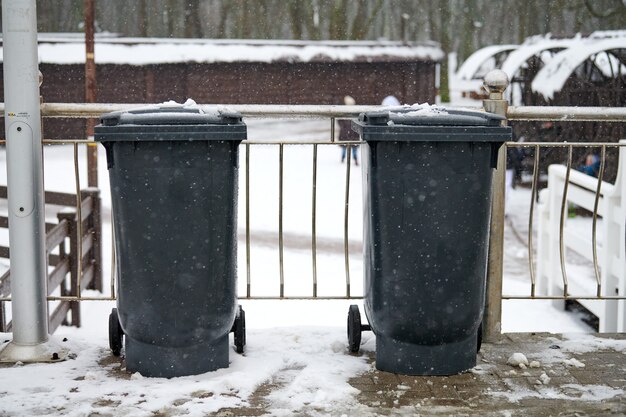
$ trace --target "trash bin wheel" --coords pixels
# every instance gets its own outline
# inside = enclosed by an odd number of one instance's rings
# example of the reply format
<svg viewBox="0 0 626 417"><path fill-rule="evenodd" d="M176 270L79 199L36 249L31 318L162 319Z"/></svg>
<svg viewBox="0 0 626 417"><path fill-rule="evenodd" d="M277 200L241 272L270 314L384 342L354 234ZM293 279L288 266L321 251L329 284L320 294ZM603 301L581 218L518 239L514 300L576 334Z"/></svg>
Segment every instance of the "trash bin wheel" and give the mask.
<svg viewBox="0 0 626 417"><path fill-rule="evenodd" d="M478 329L477 338L477 353L480 351L482 343L482 339L483 327L482 322L481 322Z"/></svg>
<svg viewBox="0 0 626 417"><path fill-rule="evenodd" d="M361 317L359 309L357 305L350 305L348 314L347 327L348 343L350 352L355 353L359 351L361 342L361 331L362 333Z"/></svg>
<svg viewBox="0 0 626 417"><path fill-rule="evenodd" d="M246 339L245 316L245 312L239 304L233 327L235 351L240 354L244 352L244 347L246 344Z"/></svg>
<svg viewBox="0 0 626 417"><path fill-rule="evenodd" d="M114 356L120 356L122 347L123 337L123 331L119 322L118 312L117 308L113 308L109 316L109 345L112 352Z"/></svg>

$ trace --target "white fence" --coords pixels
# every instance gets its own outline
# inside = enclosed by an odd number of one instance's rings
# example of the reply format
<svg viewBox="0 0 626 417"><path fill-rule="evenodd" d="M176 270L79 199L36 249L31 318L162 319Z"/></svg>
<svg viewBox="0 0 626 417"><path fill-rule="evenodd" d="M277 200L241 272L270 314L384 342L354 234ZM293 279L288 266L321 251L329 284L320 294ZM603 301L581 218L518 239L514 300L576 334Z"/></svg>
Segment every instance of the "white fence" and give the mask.
<svg viewBox="0 0 626 417"><path fill-rule="evenodd" d="M549 166L548 187L540 193L538 226L537 283L542 293L575 298L599 319L599 332L626 332L626 300L609 299L613 297L623 297L626 292L626 148L622 146L619 152L619 164L615 184L611 184L570 169L562 165ZM568 227L568 208L572 204L592 212L597 207L597 222L594 216L590 233L581 233L580 228ZM574 268L565 261L567 252L573 257L589 262L591 268Z"/></svg>

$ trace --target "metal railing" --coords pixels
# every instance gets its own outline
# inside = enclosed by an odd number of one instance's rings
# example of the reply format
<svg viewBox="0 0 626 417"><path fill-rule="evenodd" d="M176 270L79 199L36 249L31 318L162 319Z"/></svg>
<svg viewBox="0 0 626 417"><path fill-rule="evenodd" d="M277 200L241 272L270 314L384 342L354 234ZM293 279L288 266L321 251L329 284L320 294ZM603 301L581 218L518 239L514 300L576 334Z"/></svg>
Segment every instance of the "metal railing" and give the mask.
<svg viewBox="0 0 626 417"><path fill-rule="evenodd" d="M530 279L530 295L503 295L502 299L576 300L598 318L600 332L626 332L626 313L624 309L626 297L626 253L624 249L626 225L626 140L619 143L566 143L537 144L529 143L524 145L534 148L535 160L528 226L528 256ZM537 163L541 148L553 149L560 148L566 151L564 165L551 165L548 170L547 187L538 194L537 179ZM586 148L595 154L600 154L597 176L586 175L572 168L572 154L574 149ZM590 236L565 227L570 207L591 216L591 229ZM607 153L610 149L618 151L617 167L614 184L605 181ZM578 273L570 276L567 255L571 251L576 253L575 258L579 263L591 263L591 272ZM600 246L598 236L600 216L602 220L602 237ZM535 211L539 211L538 218L538 227L534 227ZM533 234L536 230L538 244L535 250ZM537 293L538 285L542 290ZM602 306L596 301L603 301Z"/></svg>
<svg viewBox="0 0 626 417"><path fill-rule="evenodd" d="M328 138L311 141L287 140L258 141L248 140L241 145L246 149L245 162L245 214L246 292L241 298L248 299L357 299L363 297L354 294L351 288L349 237L348 230L351 164L346 165L345 178L343 248L345 280L345 292L335 296L319 296L318 291L318 259L317 212L318 146L337 145L335 134L335 120L341 118L353 118L366 111L379 110L380 106L316 106L258 105L233 105L227 107L239 112L246 118L323 118L329 121ZM256 296L252 293L250 203L250 150L252 146L277 146L279 150L279 211L278 215L279 289L276 296ZM312 270L311 295L292 297L285 295L283 208L284 146L295 145L312 145L311 224L311 264ZM506 147L517 146L535 149L535 159L531 193L528 240L529 274L530 282L528 295L502 295L502 270L489 270L489 280L499 291L488 291L487 304L496 307L486 309L487 333L499 333L499 309L502 299L573 299L626 300L626 294L611 296L605 295L598 289L594 295L573 295L568 293L564 246L559 249L565 289L561 295L538 295L533 242L533 219L538 191L539 165L541 149L545 147L557 147L571 149L582 146L599 146L603 157L608 147L623 147L625 144L607 143L561 143L527 142L525 143L507 143ZM568 107L504 107L505 115L510 120L549 120L573 122L588 121L626 122L626 108ZM86 118L97 117L103 113L141 106L134 104L74 104L48 103L42 105L42 116L47 117L75 117ZM81 294L82 265L79 270L75 295L49 296L48 300L78 301L93 300L115 300L114 258L112 260L111 294L98 297L86 297ZM77 201L81 201L80 180L77 157L79 145L93 146L93 140L54 140L43 143L70 144L74 145L74 158ZM490 244L490 258L502 264L502 235ZM594 253L593 260L596 279L600 283L595 233L598 206L596 201L593 213L594 233L593 237ZM494 181L496 187L494 191L502 201L503 185L504 171L501 164ZM504 228L503 204L495 210L503 210L493 215L492 231ZM601 188L603 167L598 180L598 192ZM340 142L347 145L359 146L360 142ZM571 170L571 159L567 160L567 173ZM503 101L496 96L489 97L493 101ZM10 297L3 297L0 301L10 301ZM563 195L567 195L568 180ZM559 239L563 240L562 226ZM566 213L562 206L561 214Z"/></svg>
<svg viewBox="0 0 626 417"><path fill-rule="evenodd" d="M330 136L326 140L306 141L292 140L266 141L246 140L242 144L245 148L245 192L245 242L246 264L246 294L239 297L245 299L361 299L362 296L352 294L351 289L349 237L349 216L351 164L346 164L345 179L343 222L343 248L345 283L345 293L337 296L322 296L318 294L318 273L317 269L318 245L317 221L318 217L317 193L318 187L318 146L333 145L360 146L360 141L336 141L334 128L335 117L330 117L331 127L329 128ZM285 296L285 264L284 259L285 249L284 238L285 234L284 227L284 145L310 145L312 149L311 220L311 258L312 272L311 293L307 296ZM261 296L252 294L251 237L252 229L250 225L251 204L250 191L251 187L250 174L250 161L251 149L255 146L276 146L278 150L278 232L277 246L279 261L279 290L277 296Z"/></svg>
<svg viewBox="0 0 626 417"><path fill-rule="evenodd" d="M506 147L534 148L534 159L528 222L527 246L528 266L530 281L529 295L502 295L504 299L584 300L626 300L626 294L620 295L607 295L603 293L600 268L598 258L598 240L597 236L599 212L599 204L603 195L603 187L614 185L604 182L607 148L617 149L626 154L626 140L619 143L536 143L532 142L522 143L507 143ZM575 171L572 165L572 153L574 148L598 148L600 152L600 164L597 177L593 177L578 173L576 175L588 177L587 182L593 182L593 204L590 210L592 220L591 241L591 256L595 285L595 294L570 294L568 286L568 278L566 261L565 222L568 215L569 190L573 186L581 187L570 178ZM564 166L551 166L550 169L563 167L563 174L562 189L558 190L559 199L558 212L558 261L562 283L562 294L537 294L537 267L535 258L534 235L535 228L534 221L537 202L540 201L538 188L540 151L547 148L558 148L565 149L567 153ZM618 173L618 181L623 189L623 181L619 181L619 176L623 178L626 167L620 165ZM624 156L620 156L620 161L625 161ZM549 186L552 181L548 180Z"/></svg>

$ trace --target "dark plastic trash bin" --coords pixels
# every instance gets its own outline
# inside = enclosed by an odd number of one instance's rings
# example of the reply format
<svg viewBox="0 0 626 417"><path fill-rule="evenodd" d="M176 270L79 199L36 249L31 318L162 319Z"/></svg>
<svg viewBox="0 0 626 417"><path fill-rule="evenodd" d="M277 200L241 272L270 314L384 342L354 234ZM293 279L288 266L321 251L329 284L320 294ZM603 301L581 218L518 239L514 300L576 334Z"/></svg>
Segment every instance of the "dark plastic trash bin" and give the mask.
<svg viewBox="0 0 626 417"><path fill-rule="evenodd" d="M376 366L380 370L409 375L451 375L470 369L476 364L477 338L484 308L491 197L492 169L496 166L498 150L503 142L511 138L511 128L501 126L502 117L484 112L426 108L416 111L409 109L363 114L353 127L366 143L362 146L364 185L364 276L365 283L364 306L369 323L376 336ZM358 310L352 307L349 316L349 335L351 344L361 338L353 330L362 330L357 323Z"/></svg>
<svg viewBox="0 0 626 417"><path fill-rule="evenodd" d="M237 308L236 285L236 224L238 173L238 146L246 137L246 128L239 113L218 111L217 106L205 111L195 107L171 106L167 105L102 115L101 124L95 128L95 140L101 142L106 149L110 180L116 246L117 274L117 308L111 313L109 325L110 344L114 354L119 355L124 340L126 367L128 371L154 377L172 377L197 374L229 366L229 331L235 331L237 350L241 352L245 343L245 320L241 308Z"/></svg>

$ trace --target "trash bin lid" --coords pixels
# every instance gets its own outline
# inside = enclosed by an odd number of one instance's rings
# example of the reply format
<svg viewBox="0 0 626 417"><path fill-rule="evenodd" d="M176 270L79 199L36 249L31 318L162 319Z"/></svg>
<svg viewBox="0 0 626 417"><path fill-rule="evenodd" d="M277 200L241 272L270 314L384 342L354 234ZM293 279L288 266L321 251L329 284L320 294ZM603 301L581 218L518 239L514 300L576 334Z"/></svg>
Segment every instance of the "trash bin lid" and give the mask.
<svg viewBox="0 0 626 417"><path fill-rule="evenodd" d="M123 141L202 140L245 140L247 136L246 126L242 119L241 114L222 106L199 106L189 99L185 104L170 102L155 105L108 113L101 116L101 123L95 127L95 140L103 142L107 141Z"/></svg>
<svg viewBox="0 0 626 417"><path fill-rule="evenodd" d="M505 117L481 111L447 108L439 106L431 106L427 104L422 105L406 106L387 108L383 111L370 112L361 114L358 121L353 121L352 128L359 133L363 141L425 141L502 142L512 139L511 128L507 126L501 126L501 122Z"/></svg>

